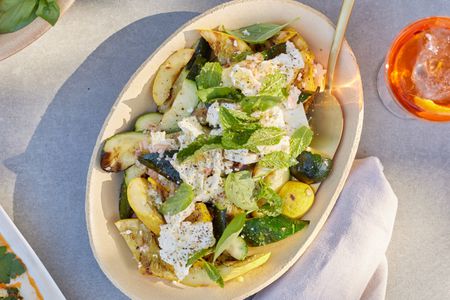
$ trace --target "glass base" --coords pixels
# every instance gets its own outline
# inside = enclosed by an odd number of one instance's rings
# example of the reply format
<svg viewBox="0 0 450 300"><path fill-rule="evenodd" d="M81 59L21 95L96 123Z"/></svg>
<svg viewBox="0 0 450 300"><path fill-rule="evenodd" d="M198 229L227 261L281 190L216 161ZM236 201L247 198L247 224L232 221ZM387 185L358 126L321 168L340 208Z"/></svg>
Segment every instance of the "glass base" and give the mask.
<svg viewBox="0 0 450 300"><path fill-rule="evenodd" d="M387 110L388 110L397 117L402 119L409 120L415 119L403 108L393 99L388 89L387 84L385 78L385 65L384 60L379 69L377 80L377 88L379 97L381 101L384 105Z"/></svg>

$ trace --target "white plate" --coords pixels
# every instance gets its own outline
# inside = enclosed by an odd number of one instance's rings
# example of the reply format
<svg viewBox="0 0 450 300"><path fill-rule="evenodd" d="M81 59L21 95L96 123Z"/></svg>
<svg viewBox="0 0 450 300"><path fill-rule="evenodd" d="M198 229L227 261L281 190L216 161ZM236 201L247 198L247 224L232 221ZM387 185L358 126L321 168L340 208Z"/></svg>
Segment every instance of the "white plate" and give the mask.
<svg viewBox="0 0 450 300"><path fill-rule="evenodd" d="M299 258L314 239L330 213L342 189L355 156L361 132L363 116L363 98L362 87L358 65L349 45L345 42L340 55L335 75L335 94L341 102L344 118L344 128L340 146L334 158L334 167L329 177L321 185L316 195L316 202L305 217L311 221L309 229L277 243L263 247L262 251L272 251L272 256L266 264L244 276L244 282L235 281L227 282L224 289L215 286L199 288L181 287L160 279L141 275L137 270L137 265L124 241L114 226L114 222L118 220L118 195L123 174L112 174L102 171L99 165L102 142L107 138L119 132L132 129L133 122L138 115L155 108L151 100L151 82L160 64L174 51L192 44L199 36L196 29L203 28L213 28L222 24L229 28L236 28L260 22L268 22L281 24L300 17L293 25L305 38L316 55L319 62L326 66L329 51L334 31L334 27L328 18L310 7L294 1L286 0L251 0L230 2L211 9L184 25L159 47L155 52L136 72L122 91L105 122L92 155L87 181L86 196L86 217L91 246L95 257L106 276L123 292L130 297L136 299L203 299L207 294L209 299L242 299L260 290L281 276Z"/></svg>
<svg viewBox="0 0 450 300"><path fill-rule="evenodd" d="M23 262L26 267L29 274L34 280L39 291L44 299L66 299L44 266L35 253L1 206L0 207L0 233L13 251ZM33 291L26 288L28 285L24 283L25 287L21 293L24 299L33 299Z"/></svg>

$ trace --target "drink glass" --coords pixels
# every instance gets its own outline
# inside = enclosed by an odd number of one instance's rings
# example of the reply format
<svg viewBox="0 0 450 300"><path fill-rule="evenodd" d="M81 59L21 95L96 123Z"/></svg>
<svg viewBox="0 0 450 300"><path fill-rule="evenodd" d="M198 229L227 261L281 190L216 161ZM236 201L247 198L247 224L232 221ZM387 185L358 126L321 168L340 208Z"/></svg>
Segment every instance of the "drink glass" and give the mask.
<svg viewBox="0 0 450 300"><path fill-rule="evenodd" d="M415 22L404 28L394 40L378 73L377 87L380 98L387 109L400 118L407 119L418 118L424 120L442 122L450 121L450 17L429 17Z"/></svg>

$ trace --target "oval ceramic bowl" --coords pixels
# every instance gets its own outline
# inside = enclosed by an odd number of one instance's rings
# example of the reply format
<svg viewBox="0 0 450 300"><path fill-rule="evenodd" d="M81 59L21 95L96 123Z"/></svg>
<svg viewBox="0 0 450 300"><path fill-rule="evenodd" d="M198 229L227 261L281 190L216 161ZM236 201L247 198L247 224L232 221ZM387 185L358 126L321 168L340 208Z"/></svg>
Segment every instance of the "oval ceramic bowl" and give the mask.
<svg viewBox="0 0 450 300"><path fill-rule="evenodd" d="M10 56L26 47L36 40L52 27L50 24L41 18L38 17L31 23L25 27L15 32L6 34L0 34L0 61ZM75 0L57 0L60 7L60 19L65 11L72 5Z"/></svg>
<svg viewBox="0 0 450 300"><path fill-rule="evenodd" d="M339 59L335 75L335 93L341 103L344 117L344 128L340 146L334 158L334 168L327 180L322 183L316 195L316 201L312 208L304 218L311 221L308 229L277 243L266 246L256 251L272 251L272 256L266 264L244 276L243 282L237 280L226 283L224 289L215 286L194 288L181 286L161 279L141 275L137 270L137 266L126 244L113 224L118 220L118 195L123 174L112 174L102 171L99 165L101 144L105 139L119 132L132 129L133 122L138 115L155 108L151 100L151 84L156 71L163 61L176 50L191 45L199 36L195 29L204 28L213 28L222 24L229 28L236 28L260 22L268 22L281 24L299 17L299 21L292 24L305 38L321 63L326 66L334 30L334 26L325 16L311 8L297 2L286 0L250 0L248 1L234 1L215 7L189 22L172 35L136 72L125 87L112 109L99 136L92 157L87 181L86 200L86 217L90 241L93 252L101 268L110 280L123 292L130 297L136 299L203 299L205 294L211 299L242 299L255 293L277 279L293 265L315 238L330 213L343 186L355 156L361 132L363 116L363 94L359 70L354 56L348 44L344 43ZM333 127L333 120L323 120L330 123Z"/></svg>

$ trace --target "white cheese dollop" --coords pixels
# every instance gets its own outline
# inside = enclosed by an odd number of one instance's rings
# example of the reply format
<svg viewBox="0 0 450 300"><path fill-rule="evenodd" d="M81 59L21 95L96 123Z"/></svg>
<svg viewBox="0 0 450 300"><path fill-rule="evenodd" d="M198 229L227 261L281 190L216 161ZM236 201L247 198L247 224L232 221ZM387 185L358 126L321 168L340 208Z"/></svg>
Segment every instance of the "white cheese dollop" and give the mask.
<svg viewBox="0 0 450 300"><path fill-rule="evenodd" d="M203 249L211 247L215 244L215 239L213 235L213 227L211 222L200 222L196 223L186 222L182 222L179 224L165 224L160 226L161 231L158 240L160 248L160 256L162 260L174 267L175 275L181 280L188 275L190 266L187 266L188 259L195 253Z"/></svg>
<svg viewBox="0 0 450 300"><path fill-rule="evenodd" d="M224 150L224 157L228 160L244 164L250 164L255 163L259 160L259 156L258 155L254 153L250 153L249 150L245 149L240 149L236 150Z"/></svg>
<svg viewBox="0 0 450 300"><path fill-rule="evenodd" d="M253 117L260 118L260 124L264 127L277 127L282 129L285 128L285 123L283 111L279 106L275 106L271 108L264 111L258 111L252 114Z"/></svg>

